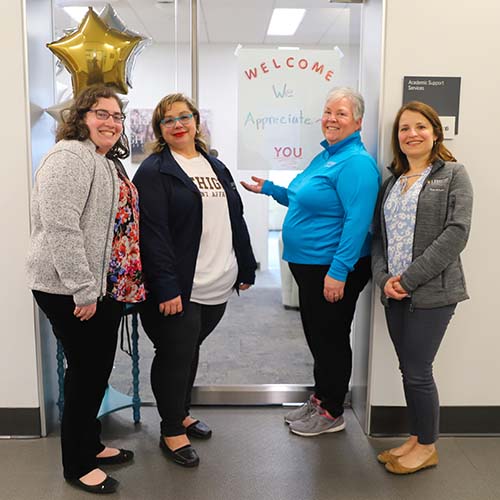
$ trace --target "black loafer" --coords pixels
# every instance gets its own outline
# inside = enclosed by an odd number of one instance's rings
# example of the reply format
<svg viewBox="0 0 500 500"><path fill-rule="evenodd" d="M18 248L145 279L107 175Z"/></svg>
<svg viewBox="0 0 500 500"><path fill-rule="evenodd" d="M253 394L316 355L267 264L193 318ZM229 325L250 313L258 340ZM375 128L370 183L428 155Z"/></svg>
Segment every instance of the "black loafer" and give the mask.
<svg viewBox="0 0 500 500"><path fill-rule="evenodd" d="M90 493L99 494L109 494L114 493L117 489L119 482L113 478L108 475L102 482L96 485L87 485L79 479L67 479L67 482L78 488Z"/></svg>
<svg viewBox="0 0 500 500"><path fill-rule="evenodd" d="M209 439L212 435L212 430L202 421L197 420L186 428L186 434L190 437L201 439Z"/></svg>
<svg viewBox="0 0 500 500"><path fill-rule="evenodd" d="M106 457L97 457L97 465L112 465L123 464L132 460L133 460L134 454L131 450L120 449L118 454L112 456Z"/></svg>
<svg viewBox="0 0 500 500"><path fill-rule="evenodd" d="M174 462L184 467L194 467L198 466L200 461L198 456L194 448L190 445L186 445L182 447L175 450L171 450L167 445L161 436L159 446L165 456Z"/></svg>

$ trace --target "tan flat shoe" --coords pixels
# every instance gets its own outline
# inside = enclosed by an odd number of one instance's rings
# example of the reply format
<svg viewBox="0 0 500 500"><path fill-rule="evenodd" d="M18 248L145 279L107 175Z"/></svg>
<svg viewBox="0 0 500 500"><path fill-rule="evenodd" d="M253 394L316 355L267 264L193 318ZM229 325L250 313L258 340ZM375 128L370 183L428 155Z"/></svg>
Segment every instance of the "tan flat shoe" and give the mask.
<svg viewBox="0 0 500 500"><path fill-rule="evenodd" d="M404 475L405 474L411 474L424 469L436 466L439 462L437 451L436 449L423 463L416 467L408 468L402 465L399 461L399 459L392 460L387 462L385 466L386 470L394 474Z"/></svg>
<svg viewBox="0 0 500 500"><path fill-rule="evenodd" d="M385 465L387 463L400 457L394 455L389 451L391 450L385 450L383 451L377 455L377 459L380 463Z"/></svg>

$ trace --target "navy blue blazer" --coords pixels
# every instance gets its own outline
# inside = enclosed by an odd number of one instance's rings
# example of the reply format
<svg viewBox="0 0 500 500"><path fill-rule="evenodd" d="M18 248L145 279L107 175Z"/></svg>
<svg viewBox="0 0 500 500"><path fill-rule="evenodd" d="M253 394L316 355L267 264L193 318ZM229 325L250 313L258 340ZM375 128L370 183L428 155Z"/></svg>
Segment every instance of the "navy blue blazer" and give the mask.
<svg viewBox="0 0 500 500"><path fill-rule="evenodd" d="M190 298L202 231L202 200L201 193L193 182L174 159L168 147L160 153L152 154L142 162L133 179L139 192L140 214L140 241L142 264L149 297L158 304L181 295L184 307ZM226 193L233 239L233 246L238 266L236 289L240 283L253 284L255 280L256 261L252 250L248 230L243 217L243 205L232 176L226 166L217 159L198 149L201 154L207 159Z"/></svg>

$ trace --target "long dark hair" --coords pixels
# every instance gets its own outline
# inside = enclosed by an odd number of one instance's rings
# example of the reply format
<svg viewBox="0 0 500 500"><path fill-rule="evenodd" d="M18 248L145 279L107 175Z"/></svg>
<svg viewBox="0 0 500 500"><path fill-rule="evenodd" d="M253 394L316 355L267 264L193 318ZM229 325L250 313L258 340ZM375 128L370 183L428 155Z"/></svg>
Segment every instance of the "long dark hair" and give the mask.
<svg viewBox="0 0 500 500"><path fill-rule="evenodd" d="M200 114L193 101L182 93L173 93L162 98L155 108L152 115L152 127L155 138L155 140L148 145L148 149L154 153L160 153L167 145L163 138L160 125L160 121L164 118L165 114L175 102L182 102L187 106L193 115L196 123L195 144L205 152L208 153L208 146L202 135L200 125Z"/></svg>
<svg viewBox="0 0 500 500"><path fill-rule="evenodd" d="M113 89L104 85L93 85L84 89L76 98L70 108L63 110L61 114L61 122L58 127L56 133L56 142L63 140L73 140L84 141L90 138L90 130L84 121L85 115L100 98L111 98L115 99L123 114L123 103ZM122 135L105 156L111 159L123 159L128 157L130 153L129 143L123 126Z"/></svg>
<svg viewBox="0 0 500 500"><path fill-rule="evenodd" d="M436 138L429 156L429 163L431 164L438 159L455 162L457 161L450 151L443 144L444 137L442 125L436 110L430 106L420 101L411 101L401 107L397 114L393 124L392 133L392 145L393 159L391 165L396 175L401 175L409 170L409 165L407 157L402 151L399 144L399 124L401 116L405 110L417 112L424 116L431 124L434 134Z"/></svg>

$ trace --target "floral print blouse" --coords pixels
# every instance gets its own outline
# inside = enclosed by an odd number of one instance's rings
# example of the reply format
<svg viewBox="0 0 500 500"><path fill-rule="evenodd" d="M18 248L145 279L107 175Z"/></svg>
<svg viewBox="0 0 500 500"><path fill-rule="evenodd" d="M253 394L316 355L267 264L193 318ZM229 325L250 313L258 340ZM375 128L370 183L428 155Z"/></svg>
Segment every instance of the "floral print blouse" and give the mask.
<svg viewBox="0 0 500 500"><path fill-rule="evenodd" d="M136 303L145 300L145 292L139 246L139 214L138 193L136 188L123 172L117 167L120 184L118 211L115 219L111 258L108 273L108 295L119 302Z"/></svg>
<svg viewBox="0 0 500 500"><path fill-rule="evenodd" d="M399 276L408 268L412 261L413 257L413 244L416 214L418 199L425 180L431 170L432 166L428 166L421 174L417 174L419 177L408 190L405 190L408 176L402 175L394 185L386 200L384 207L384 215L386 223L388 260L388 269L391 276Z"/></svg>

